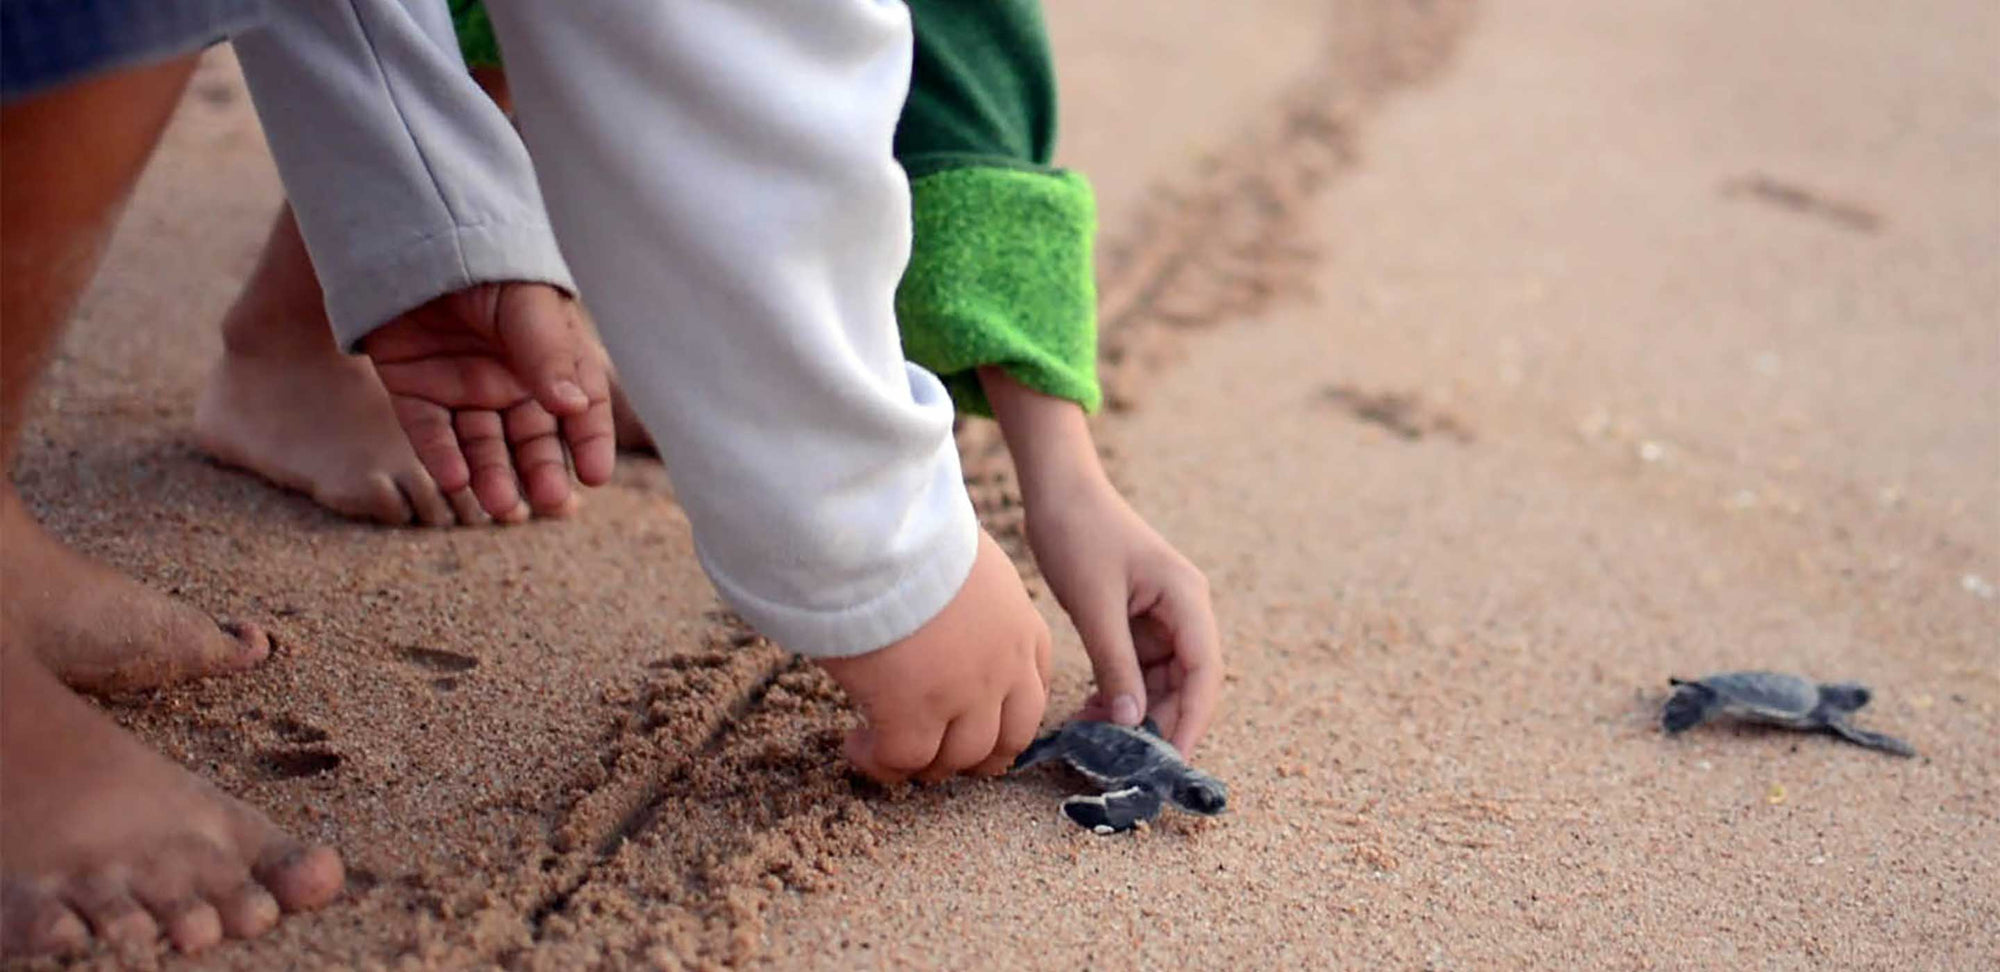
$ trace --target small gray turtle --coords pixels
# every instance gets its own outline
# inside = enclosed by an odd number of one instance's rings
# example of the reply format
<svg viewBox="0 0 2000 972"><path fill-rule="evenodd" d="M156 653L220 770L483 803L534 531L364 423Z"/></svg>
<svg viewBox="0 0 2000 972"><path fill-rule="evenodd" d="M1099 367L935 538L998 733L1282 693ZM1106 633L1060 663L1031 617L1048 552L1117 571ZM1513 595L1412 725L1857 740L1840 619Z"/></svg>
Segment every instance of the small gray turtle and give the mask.
<svg viewBox="0 0 2000 972"><path fill-rule="evenodd" d="M1100 795L1073 795L1062 802L1062 812L1073 822L1100 835L1124 832L1156 818L1168 802L1187 812L1205 816L1221 814L1227 807L1227 787L1216 778L1187 764L1177 749L1160 736L1157 725L1148 718L1138 729L1107 722L1085 721L1071 722L1035 740L1014 762L1016 771L1054 760L1063 762L1104 789Z"/></svg>
<svg viewBox="0 0 2000 972"><path fill-rule="evenodd" d="M1698 680L1668 679L1674 690L1663 707L1662 726L1668 734L1678 733L1714 717L1725 717L1807 731L1826 731L1863 746L1907 757L1917 753L1906 743L1889 735L1863 730L1852 724L1851 716L1870 702L1871 691L1858 683L1819 683L1791 674L1755 671L1713 674Z"/></svg>

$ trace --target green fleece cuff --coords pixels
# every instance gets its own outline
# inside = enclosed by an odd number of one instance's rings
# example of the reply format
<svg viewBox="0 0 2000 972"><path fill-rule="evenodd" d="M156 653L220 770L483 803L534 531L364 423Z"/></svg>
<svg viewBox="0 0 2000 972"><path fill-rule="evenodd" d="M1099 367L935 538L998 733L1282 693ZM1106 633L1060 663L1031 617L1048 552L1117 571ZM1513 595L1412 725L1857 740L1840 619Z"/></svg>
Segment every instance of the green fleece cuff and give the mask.
<svg viewBox="0 0 2000 972"><path fill-rule="evenodd" d="M450 6L456 35L463 58L468 68L501 67L500 51L495 33L483 3L478 0L451 0Z"/></svg>
<svg viewBox="0 0 2000 972"><path fill-rule="evenodd" d="M913 255L897 292L896 305L907 357L941 377L960 412L990 417L992 412L975 370L997 365L1028 388L1096 410L1102 402L1096 371L1096 317L1092 257L1095 228L1094 198L1086 178L1068 171L1039 172L1010 166L978 165L935 169L911 180L914 233Z"/></svg>

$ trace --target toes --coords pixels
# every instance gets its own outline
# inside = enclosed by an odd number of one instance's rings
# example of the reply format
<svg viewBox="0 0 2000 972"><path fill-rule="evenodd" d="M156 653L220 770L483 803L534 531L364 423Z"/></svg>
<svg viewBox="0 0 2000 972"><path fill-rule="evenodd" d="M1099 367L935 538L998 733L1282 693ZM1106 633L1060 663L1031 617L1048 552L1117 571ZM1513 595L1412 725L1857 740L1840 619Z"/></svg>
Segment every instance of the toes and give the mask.
<svg viewBox="0 0 2000 972"><path fill-rule="evenodd" d="M88 924L98 939L118 947L133 947L149 945L158 939L161 930L152 915L140 904L123 882L111 876L99 874L85 878L68 889L65 895L67 902Z"/></svg>
<svg viewBox="0 0 2000 972"><path fill-rule="evenodd" d="M258 625L249 622L217 621L218 628L234 642L233 650L214 667L215 671L232 671L248 668L268 658L271 650L271 641L267 632Z"/></svg>
<svg viewBox="0 0 2000 972"><path fill-rule="evenodd" d="M409 508L415 511L417 521L427 527L446 527L454 525L458 522L457 512L441 493L433 480L425 473L420 472L416 475L400 477L395 481L399 491L404 498Z"/></svg>
<svg viewBox="0 0 2000 972"><path fill-rule="evenodd" d="M197 898L186 898L172 901L146 902L147 907L171 944L179 951L192 954L221 942L224 934L224 927L219 912L212 904Z"/></svg>
<svg viewBox="0 0 2000 972"><path fill-rule="evenodd" d="M246 939L260 935L274 926L281 916L282 910L278 902L269 891L254 882L245 881L234 888L212 896L210 900L218 918L222 932L231 938Z"/></svg>
<svg viewBox="0 0 2000 972"><path fill-rule="evenodd" d="M313 910L331 902L338 896L344 885L344 865L336 852L326 847L310 847L287 841L280 841L271 845L253 869L255 877L287 911Z"/></svg>
<svg viewBox="0 0 2000 972"><path fill-rule="evenodd" d="M371 473L354 482L332 487L323 486L315 489L312 494L314 501L342 515L396 526L407 525L417 513L391 476L383 473Z"/></svg>
<svg viewBox="0 0 2000 972"><path fill-rule="evenodd" d="M243 939L257 936L274 926L284 911L274 896L254 880L248 868L234 856L213 845L207 845L190 851L184 858L190 866L187 872L192 889L198 897L205 899L215 913L222 934L230 938ZM246 815L254 816L261 827L261 816L246 810Z"/></svg>
<svg viewBox="0 0 2000 972"><path fill-rule="evenodd" d="M220 857L220 852L206 844L196 855L163 854L142 870L131 883L132 894L149 912L174 947L187 954L215 945L223 936L222 922L217 909L198 894L197 874L204 866L203 857L212 861Z"/></svg>
<svg viewBox="0 0 2000 972"><path fill-rule="evenodd" d="M0 890L0 954L9 957L35 955L65 955L81 951L88 946L90 935L88 926L69 906L55 896L16 882L7 882Z"/></svg>
<svg viewBox="0 0 2000 972"><path fill-rule="evenodd" d="M491 522L491 517L480 507L478 499L469 487L447 494L445 498L452 508L459 524L471 526L485 525Z"/></svg>

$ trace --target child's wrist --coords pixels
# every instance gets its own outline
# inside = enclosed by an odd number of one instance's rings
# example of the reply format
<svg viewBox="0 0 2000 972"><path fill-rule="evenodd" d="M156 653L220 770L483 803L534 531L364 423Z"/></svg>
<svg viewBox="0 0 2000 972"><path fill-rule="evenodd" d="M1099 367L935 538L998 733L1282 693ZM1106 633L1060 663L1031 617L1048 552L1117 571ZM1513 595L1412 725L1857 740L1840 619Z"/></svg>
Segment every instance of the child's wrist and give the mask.
<svg viewBox="0 0 2000 972"><path fill-rule="evenodd" d="M1075 402L1041 393L1017 381L999 367L980 367L978 374L1015 464L1025 504L1030 510L1045 503L1060 502L1064 497L1108 487L1109 481L1098 456L1083 409Z"/></svg>

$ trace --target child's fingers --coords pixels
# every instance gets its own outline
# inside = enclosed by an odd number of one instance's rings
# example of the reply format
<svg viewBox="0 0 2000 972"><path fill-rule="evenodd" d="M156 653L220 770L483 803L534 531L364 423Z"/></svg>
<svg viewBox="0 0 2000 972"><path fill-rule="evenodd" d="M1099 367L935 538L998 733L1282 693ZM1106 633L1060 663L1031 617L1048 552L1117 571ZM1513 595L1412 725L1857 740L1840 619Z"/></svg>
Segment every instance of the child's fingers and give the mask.
<svg viewBox="0 0 2000 972"><path fill-rule="evenodd" d="M575 308L559 292L545 285L509 286L502 297L498 311L497 334L513 371L547 410L561 418L582 415L593 405L585 383L601 368L587 347L588 335L577 320Z"/></svg>
<svg viewBox="0 0 2000 972"><path fill-rule="evenodd" d="M1044 705L1052 683L1052 659L1053 639L1044 624L1038 636L1036 650L1036 670L1039 683L1040 695Z"/></svg>
<svg viewBox="0 0 2000 972"><path fill-rule="evenodd" d="M1071 618L1081 636L1092 665L1098 692L1112 721L1129 726L1139 725L1146 710L1146 688L1133 644L1130 622L1121 588L1093 593L1070 606Z"/></svg>
<svg viewBox="0 0 2000 972"><path fill-rule="evenodd" d="M892 728L863 727L848 734L844 748L847 758L865 774L885 784L901 782L929 765L935 757L942 740L942 726L929 729L906 727Z"/></svg>
<svg viewBox="0 0 2000 972"><path fill-rule="evenodd" d="M511 447L517 477L525 489L528 502L537 515L552 515L564 509L571 497L571 475L557 431L557 419L531 399L509 409L505 416L506 436Z"/></svg>
<svg viewBox="0 0 2000 972"><path fill-rule="evenodd" d="M580 416L561 419L563 437L568 446L577 479L586 485L599 486L609 481L615 466L617 445L613 411L608 397L593 403L592 407Z"/></svg>
<svg viewBox="0 0 2000 972"><path fill-rule="evenodd" d="M1220 640L1205 580L1176 591L1156 605L1155 614L1171 633L1180 675L1178 690L1180 701L1178 717L1172 732L1172 741L1183 753L1191 753L1212 721L1220 695L1224 672Z"/></svg>
<svg viewBox="0 0 2000 972"><path fill-rule="evenodd" d="M982 705L952 721L946 729L943 739L932 762L917 774L917 778L928 783L940 782L961 772L982 765L994 752L1001 727L1001 714L999 707Z"/></svg>
<svg viewBox="0 0 2000 972"><path fill-rule="evenodd" d="M1045 685L1025 682L1008 695L1002 706L1000 717L999 736L991 756L973 771L978 774L997 776L1007 771L1015 758L1032 743L1038 732L1047 704L1047 693Z"/></svg>

